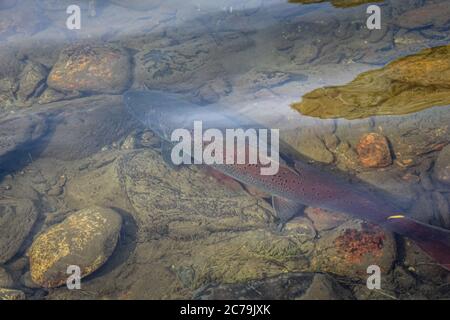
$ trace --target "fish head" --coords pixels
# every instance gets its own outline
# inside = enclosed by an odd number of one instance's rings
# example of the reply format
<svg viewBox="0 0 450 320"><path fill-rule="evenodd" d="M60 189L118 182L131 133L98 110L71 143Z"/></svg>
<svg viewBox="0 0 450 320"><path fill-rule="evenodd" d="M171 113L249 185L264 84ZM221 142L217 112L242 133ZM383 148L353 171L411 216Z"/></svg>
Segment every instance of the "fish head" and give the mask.
<svg viewBox="0 0 450 320"><path fill-rule="evenodd" d="M137 120L156 134L163 139L170 141L171 133L176 129L190 127L192 124L192 114L196 112L198 106L186 100L181 99L176 95L159 91L126 91L123 96L124 104L127 111Z"/></svg>

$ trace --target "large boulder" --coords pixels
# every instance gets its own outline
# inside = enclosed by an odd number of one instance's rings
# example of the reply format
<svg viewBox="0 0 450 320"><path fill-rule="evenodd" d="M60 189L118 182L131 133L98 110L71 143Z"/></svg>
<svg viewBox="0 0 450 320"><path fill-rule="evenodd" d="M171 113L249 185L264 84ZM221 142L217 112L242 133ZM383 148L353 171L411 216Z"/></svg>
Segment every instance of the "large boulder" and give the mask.
<svg viewBox="0 0 450 320"><path fill-rule="evenodd" d="M66 283L67 275L67 270L70 265L75 265L80 267L82 277L89 275L103 265L112 253L116 245L121 227L122 221L121 216L113 210L99 207L91 207L74 213L59 224L52 226L39 235L34 241L28 253L30 262L30 269L32 281L44 287L56 287Z"/></svg>
<svg viewBox="0 0 450 320"><path fill-rule="evenodd" d="M131 74L131 65L129 56L123 49L104 45L79 45L66 48L62 51L57 62L53 67L47 79L47 84L52 88L62 91L76 91L100 93L119 93L125 90L129 83Z"/></svg>
<svg viewBox="0 0 450 320"><path fill-rule="evenodd" d="M387 274L391 269L396 258L396 243L393 235L383 230L379 227L361 221L353 220L339 226L334 232L323 232L320 238L316 244L314 255L311 262L312 268L322 272L327 272L341 276L353 278L367 279L367 268L371 265L375 265L379 266L383 274Z"/></svg>

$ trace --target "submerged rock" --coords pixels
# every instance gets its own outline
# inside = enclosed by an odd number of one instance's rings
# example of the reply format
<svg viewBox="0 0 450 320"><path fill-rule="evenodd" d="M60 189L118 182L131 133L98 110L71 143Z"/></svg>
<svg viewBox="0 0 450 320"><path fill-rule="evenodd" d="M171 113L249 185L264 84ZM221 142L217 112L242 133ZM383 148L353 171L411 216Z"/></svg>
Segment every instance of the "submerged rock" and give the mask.
<svg viewBox="0 0 450 320"><path fill-rule="evenodd" d="M289 73L278 71L269 71L251 70L238 78L235 82L235 87L240 90L245 90L251 92L255 92L262 89L269 89L277 87L289 82L294 81L303 81L307 80L307 76L300 74Z"/></svg>
<svg viewBox="0 0 450 320"><path fill-rule="evenodd" d="M393 21L396 25L403 28L412 29L428 27L432 26L441 27L450 21L450 7L448 2L444 2L440 3L432 3L426 4L422 7L410 10L402 14Z"/></svg>
<svg viewBox="0 0 450 320"><path fill-rule="evenodd" d="M348 300L353 299L352 293L347 289L342 286L335 280L330 276L326 274L316 274L313 279L312 283L303 296L300 297L300 300Z"/></svg>
<svg viewBox="0 0 450 320"><path fill-rule="evenodd" d="M0 120L0 161L10 153L26 147L28 147L39 139L47 132L48 126L46 119L39 115L26 115L18 117L8 118Z"/></svg>
<svg viewBox="0 0 450 320"><path fill-rule="evenodd" d="M41 64L36 62L29 62L22 71L22 75L20 79L17 95L20 100L24 101L31 97L36 91L40 86L44 84L47 76L47 71L45 67Z"/></svg>
<svg viewBox="0 0 450 320"><path fill-rule="evenodd" d="M276 299L289 300L325 300L352 299L351 293L340 285L328 275L308 273L288 273L275 277L235 284L210 285L200 289L194 294L194 299L207 300L238 300L242 299L247 300L272 300Z"/></svg>
<svg viewBox="0 0 450 320"><path fill-rule="evenodd" d="M81 93L77 91L67 92L62 92L55 90L51 88L46 88L42 93L39 98L38 101L39 104L45 104L59 101L63 100L67 100L77 98L81 96Z"/></svg>
<svg viewBox="0 0 450 320"><path fill-rule="evenodd" d="M307 217L312 220L315 229L320 232L336 228L337 227L342 224L350 218L342 213L334 212L319 208L307 207L304 212Z"/></svg>
<svg viewBox="0 0 450 320"><path fill-rule="evenodd" d="M33 226L38 216L38 212L32 201L25 199L5 199L0 201L0 263L5 263L10 259L18 252Z"/></svg>
<svg viewBox="0 0 450 320"><path fill-rule="evenodd" d="M438 264L431 258L415 243L409 239L405 239L404 244L404 264L408 271L416 275L419 279L426 280L441 284L447 282L446 278L448 277L449 272L443 268Z"/></svg>
<svg viewBox="0 0 450 320"><path fill-rule="evenodd" d="M360 162L364 167L375 168L380 168L388 166L392 164L392 158L387 139L383 136L379 134L375 133L369 133L362 136L356 148L357 154L358 152Z"/></svg>
<svg viewBox="0 0 450 320"><path fill-rule="evenodd" d="M80 267L82 277L89 275L103 265L112 253L116 245L121 227L121 216L113 210L99 207L92 207L75 212L59 224L52 226L47 230L40 234L34 241L28 253L30 261L30 265L31 279L36 283L44 287L55 287L65 284L67 277L67 268L71 265L76 265Z"/></svg>
<svg viewBox="0 0 450 320"><path fill-rule="evenodd" d="M378 115L400 115L415 112L435 106L444 106L450 104L450 45L426 49L417 54L405 57L392 62L383 68L362 73L347 85L322 88L313 91L304 95L302 101L291 105L303 114L321 118L338 118L355 119Z"/></svg>
<svg viewBox="0 0 450 320"><path fill-rule="evenodd" d="M314 255L311 262L312 268L318 270L352 278L361 278L365 279L367 276L367 268L371 265L375 265L379 266L383 274L387 274L391 269L396 257L396 244L393 235L384 231L379 227L364 222L352 220L342 225L332 232L323 232L321 237L316 244Z"/></svg>
<svg viewBox="0 0 450 320"><path fill-rule="evenodd" d="M315 132L315 129L307 128L298 128L294 130L287 130L282 132L281 135L282 139L292 147L296 151L310 159L316 161L327 164L331 164L335 159L333 154L328 148L324 141L327 141L332 134L328 132ZM318 128L324 128L322 126Z"/></svg>
<svg viewBox="0 0 450 320"><path fill-rule="evenodd" d="M440 182L450 185L450 146L446 146L446 147L441 150L443 151L440 151L433 170L434 177Z"/></svg>
<svg viewBox="0 0 450 320"><path fill-rule="evenodd" d="M131 118L131 115L123 108L121 96L103 95L100 95L67 101L56 102L50 105L55 110L48 113L49 125L51 134L46 135L39 145L34 146L39 150L40 157L47 157L65 160L71 160L83 158L93 154L99 151L105 146L109 145L125 136L135 128L136 124Z"/></svg>
<svg viewBox="0 0 450 320"><path fill-rule="evenodd" d="M77 45L66 48L62 51L57 62L53 67L47 79L47 83L51 88L62 91L81 91L99 93L119 93L125 90L129 83L131 74L131 65L129 56L123 49L117 48L107 45Z"/></svg>
<svg viewBox="0 0 450 320"><path fill-rule="evenodd" d="M11 288L14 284L14 282L11 276L6 270L1 267L0 268L0 288Z"/></svg>
<svg viewBox="0 0 450 320"><path fill-rule="evenodd" d="M163 89L171 91L175 90L179 91L184 90L196 90L212 80L217 78L222 73L223 68L218 61L213 58L216 53L217 48L214 44L214 39L208 36L198 36L192 40L184 43L162 48L152 45L143 48L135 56L135 74L136 82L147 85L145 87L156 89Z"/></svg>
<svg viewBox="0 0 450 320"><path fill-rule="evenodd" d="M24 63L16 56L18 55L16 51L10 48L6 47L1 47L2 53L0 57L0 108L5 108L13 106L16 99L15 94L18 88L20 75L24 67Z"/></svg>
<svg viewBox="0 0 450 320"><path fill-rule="evenodd" d="M0 300L25 300L26 297L23 291L17 290L12 289L0 288Z"/></svg>

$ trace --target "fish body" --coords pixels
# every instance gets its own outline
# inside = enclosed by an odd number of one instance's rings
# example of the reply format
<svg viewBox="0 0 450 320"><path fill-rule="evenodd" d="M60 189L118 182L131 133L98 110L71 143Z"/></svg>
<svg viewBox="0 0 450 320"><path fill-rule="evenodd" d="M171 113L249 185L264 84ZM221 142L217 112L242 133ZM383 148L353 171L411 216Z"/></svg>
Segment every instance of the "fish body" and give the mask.
<svg viewBox="0 0 450 320"><path fill-rule="evenodd" d="M315 166L305 162L295 161L295 170L280 160L278 173L271 175L262 175L260 164L211 164L214 169L245 184L255 187L273 196L273 206L280 216L289 219L301 206L306 205L346 213L358 218L377 224L391 231L407 237L416 242L419 246L442 266L450 271L450 231L429 225L407 217L402 212L398 207L382 198L354 185L339 177L324 172ZM170 142L171 133L178 128L191 128L194 121L201 120L206 128L229 128L250 127L250 123L236 119L217 107L202 107L179 98L178 96L157 91L129 91L124 94L124 102L127 109L137 119L161 137L165 141Z"/></svg>

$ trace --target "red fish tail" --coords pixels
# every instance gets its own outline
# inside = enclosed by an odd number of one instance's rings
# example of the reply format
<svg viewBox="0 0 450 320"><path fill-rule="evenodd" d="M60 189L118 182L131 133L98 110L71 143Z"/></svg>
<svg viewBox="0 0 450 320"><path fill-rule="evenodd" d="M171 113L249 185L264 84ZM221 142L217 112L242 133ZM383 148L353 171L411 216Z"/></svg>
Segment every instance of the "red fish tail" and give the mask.
<svg viewBox="0 0 450 320"><path fill-rule="evenodd" d="M400 215L396 215L388 218L385 226L392 231L398 233L411 239L428 255L435 261L444 268L450 271L450 230L448 230L420 222L416 220Z"/></svg>

